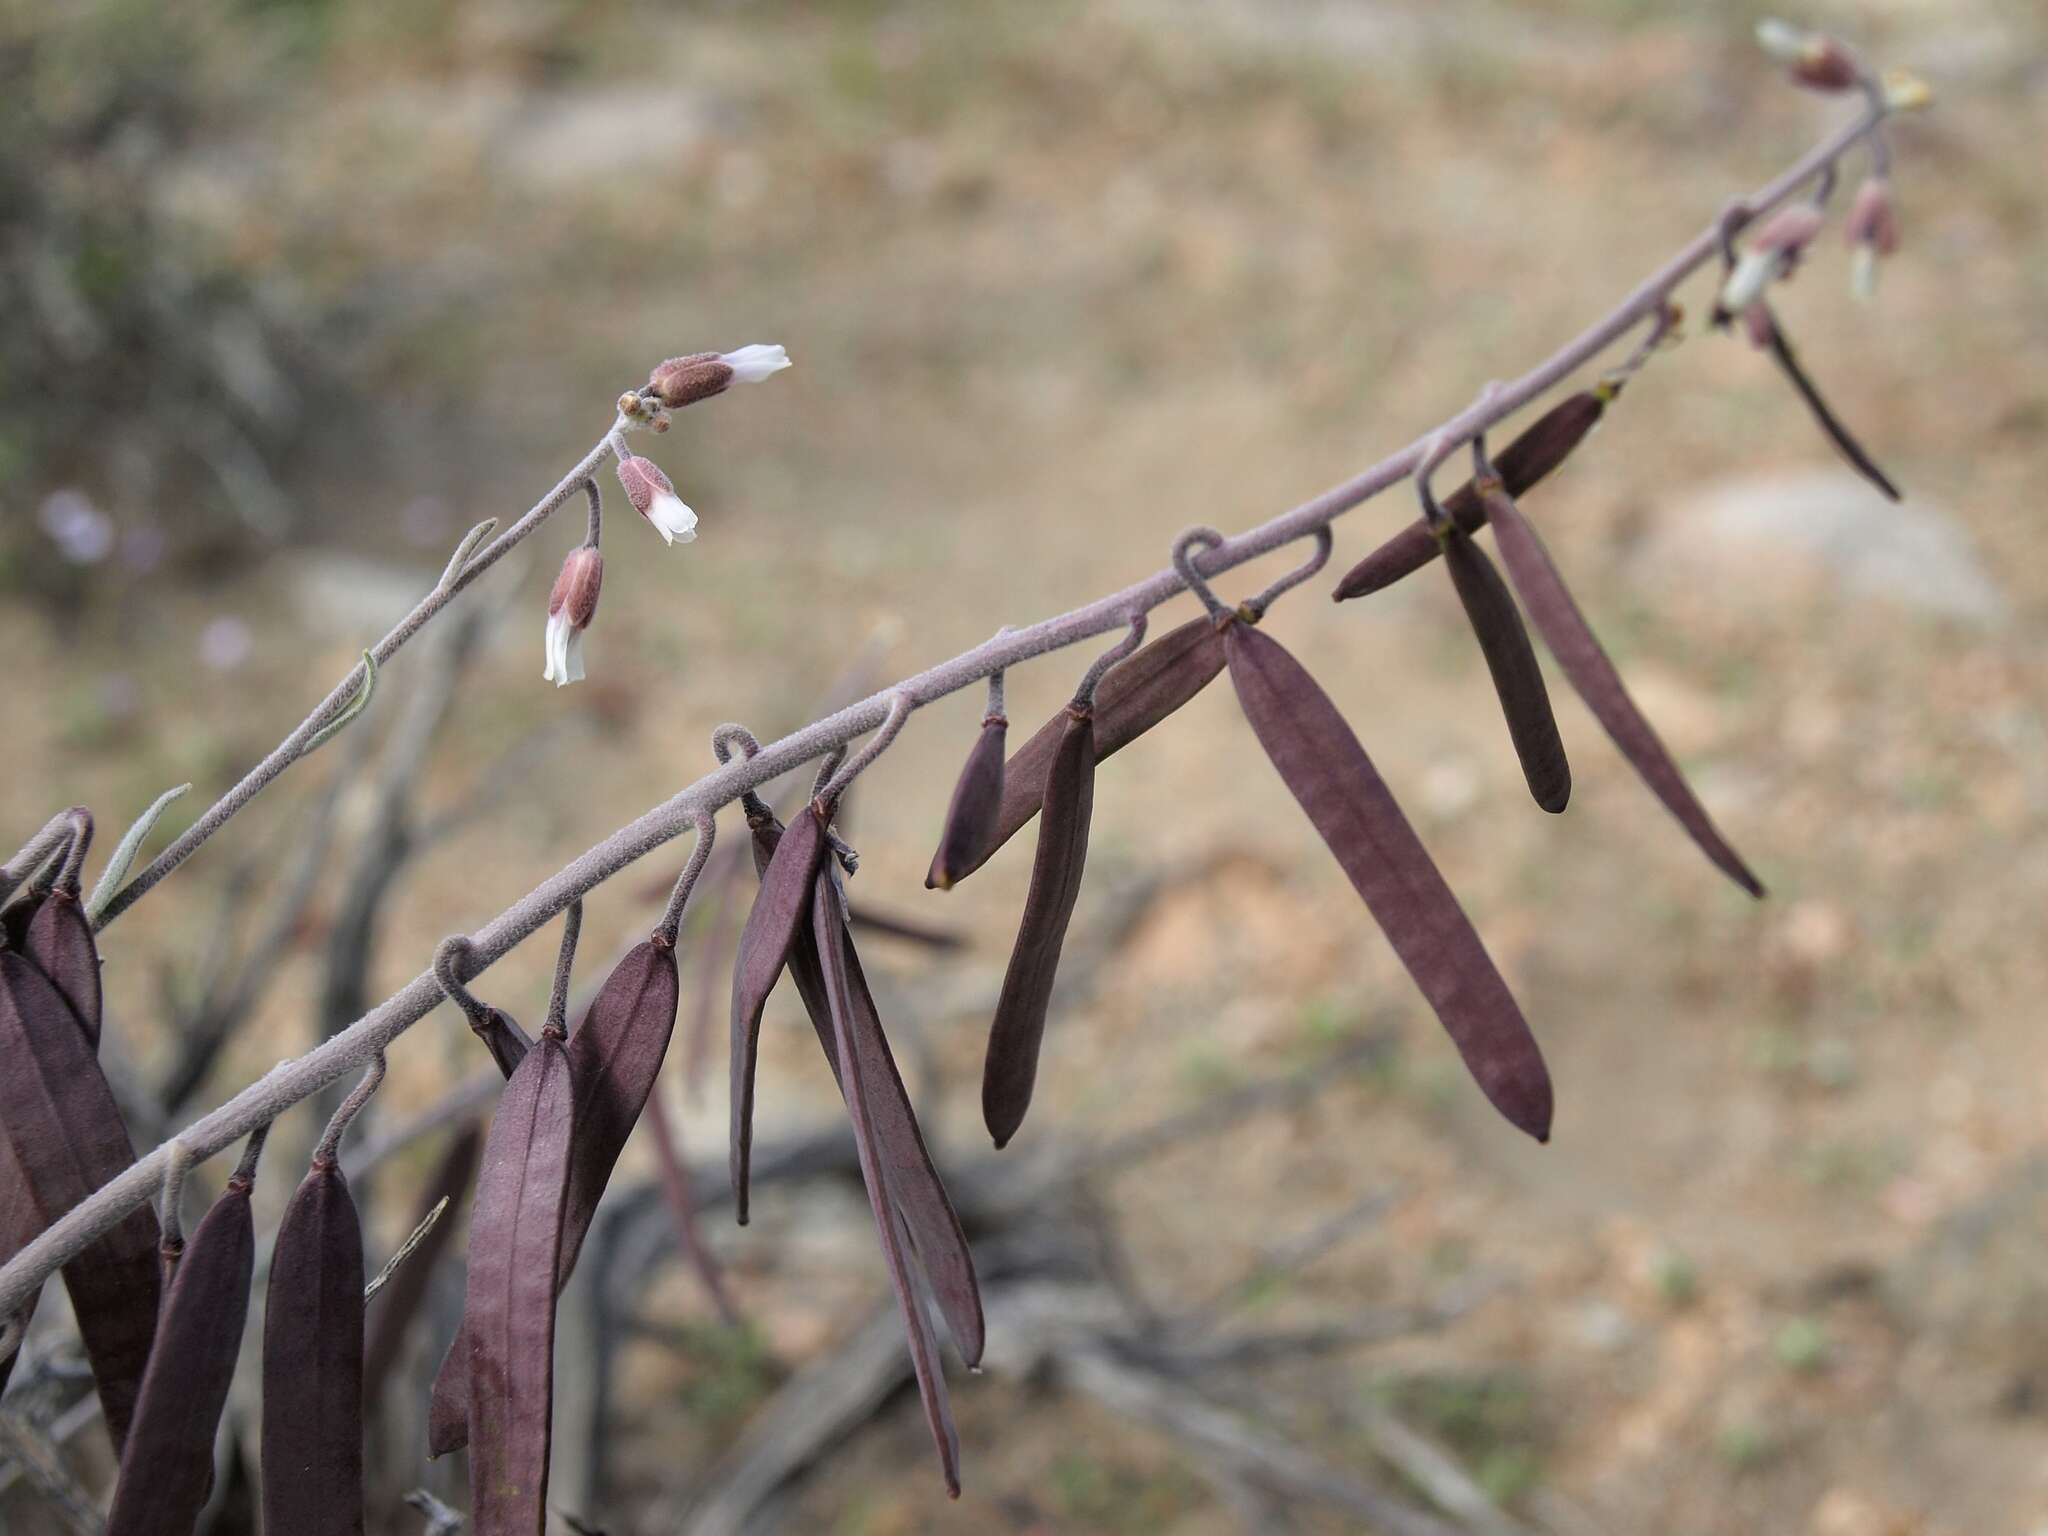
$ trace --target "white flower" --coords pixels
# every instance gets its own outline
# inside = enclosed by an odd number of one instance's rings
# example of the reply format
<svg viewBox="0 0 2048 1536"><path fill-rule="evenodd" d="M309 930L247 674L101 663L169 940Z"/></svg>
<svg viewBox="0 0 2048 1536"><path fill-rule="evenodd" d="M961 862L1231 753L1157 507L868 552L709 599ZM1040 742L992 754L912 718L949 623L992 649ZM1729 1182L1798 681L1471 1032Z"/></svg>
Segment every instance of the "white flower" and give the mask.
<svg viewBox="0 0 2048 1536"><path fill-rule="evenodd" d="M732 369L735 382L758 383L779 371L792 365L784 347L779 344L749 344L729 353L721 354L719 360Z"/></svg>
<svg viewBox="0 0 2048 1536"><path fill-rule="evenodd" d="M594 619L602 584L603 559L596 547L587 545L572 551L566 558L550 594L544 640L545 662L544 679L562 686L585 678L582 654L583 633Z"/></svg>
<svg viewBox="0 0 2048 1536"><path fill-rule="evenodd" d="M1819 209L1809 204L1799 204L1779 210L1756 232L1730 274L1719 296L1718 307L1726 314L1740 314L1761 298L1771 283L1789 275L1824 223Z"/></svg>
<svg viewBox="0 0 2048 1536"><path fill-rule="evenodd" d="M630 455L619 462L616 473L629 501L669 544L694 542L697 517L690 507L677 497L670 482L660 469L644 457Z"/></svg>
<svg viewBox="0 0 2048 1536"><path fill-rule="evenodd" d="M583 630L574 624L565 612L554 612L548 616L545 634L546 665L543 677L559 686L585 679L582 653Z"/></svg>

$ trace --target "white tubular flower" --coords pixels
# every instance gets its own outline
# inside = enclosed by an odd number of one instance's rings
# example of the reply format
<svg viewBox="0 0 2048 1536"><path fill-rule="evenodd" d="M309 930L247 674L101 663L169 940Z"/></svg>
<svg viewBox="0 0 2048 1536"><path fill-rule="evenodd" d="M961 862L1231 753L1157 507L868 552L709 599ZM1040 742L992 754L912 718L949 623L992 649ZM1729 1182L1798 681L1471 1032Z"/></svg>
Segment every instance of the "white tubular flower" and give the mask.
<svg viewBox="0 0 2048 1536"><path fill-rule="evenodd" d="M664 473L643 456L628 455L617 464L616 475L630 503L663 537L668 544L693 542L696 536L697 517L690 507L681 501Z"/></svg>
<svg viewBox="0 0 2048 1536"><path fill-rule="evenodd" d="M1821 211L1806 203L1782 209L1762 226L1739 259L1719 295L1718 308L1726 314L1740 314L1761 298L1771 283L1789 274L1822 226Z"/></svg>
<svg viewBox="0 0 2048 1536"><path fill-rule="evenodd" d="M749 344L729 353L721 354L718 360L731 369L735 382L757 383L792 365L785 348L779 344Z"/></svg>
<svg viewBox="0 0 2048 1536"><path fill-rule="evenodd" d="M1867 300L1874 295L1878 258L1894 254L1899 242L1897 218L1888 180L1880 175L1866 178L1859 190L1845 224L1845 236L1852 249L1852 290L1858 298Z"/></svg>
<svg viewBox="0 0 2048 1536"><path fill-rule="evenodd" d="M550 594L544 640L545 660L544 680L553 682L559 687L585 678L582 651L583 634L595 616L603 575L603 559L597 548L586 545L571 552L565 561Z"/></svg>

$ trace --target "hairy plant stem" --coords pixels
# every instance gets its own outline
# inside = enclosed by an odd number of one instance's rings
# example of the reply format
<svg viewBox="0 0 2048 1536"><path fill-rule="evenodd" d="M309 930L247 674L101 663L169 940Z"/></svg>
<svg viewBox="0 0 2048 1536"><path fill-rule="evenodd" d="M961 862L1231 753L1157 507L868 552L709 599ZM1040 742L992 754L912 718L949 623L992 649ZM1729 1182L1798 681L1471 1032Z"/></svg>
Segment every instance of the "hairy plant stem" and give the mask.
<svg viewBox="0 0 2048 1536"><path fill-rule="evenodd" d="M1170 567L1120 591L1041 623L1016 628L718 768L596 844L472 934L471 974L488 967L590 890L756 787L817 758L843 751L852 740L883 725L894 707L919 707L1037 656L1116 630L1185 590L1181 575ZM1530 372L1490 389L1474 404L1353 478L1193 558L1198 572L1212 577L1309 535L1413 473L1433 445L1463 443L1547 392L1645 320L1659 315L1676 285L1720 255L1724 218L1718 216L1604 316ZM296 1104L361 1068L445 998L431 968L343 1031L299 1059L283 1064L182 1132L179 1139L195 1160L212 1156ZM55 1271L157 1191L168 1161L167 1148L156 1148L55 1223L0 1269L0 1320L9 1316ZM115 898L105 917L118 916L289 765L304 742L346 707L364 673L359 666L266 761ZM616 426L539 504L420 604L374 651L380 661L398 649L453 596L572 496L619 440ZM1740 201L1741 224L1766 215L1824 172L1883 123L1884 112L1870 107L1808 150L1781 175Z"/></svg>

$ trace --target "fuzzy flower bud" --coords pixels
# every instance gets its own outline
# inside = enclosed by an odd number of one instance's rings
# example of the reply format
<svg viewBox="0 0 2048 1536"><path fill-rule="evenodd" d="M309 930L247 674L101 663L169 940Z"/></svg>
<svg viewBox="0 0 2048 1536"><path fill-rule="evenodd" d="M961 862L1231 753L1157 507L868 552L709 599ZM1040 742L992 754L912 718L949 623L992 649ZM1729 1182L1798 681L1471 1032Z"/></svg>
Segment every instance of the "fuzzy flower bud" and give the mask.
<svg viewBox="0 0 2048 1536"><path fill-rule="evenodd" d="M603 559L597 547L586 545L568 554L550 594L545 635L545 661L544 679L560 686L583 679L582 635L594 619L603 578Z"/></svg>
<svg viewBox="0 0 2048 1536"><path fill-rule="evenodd" d="M1759 229L1736 264L1720 294L1717 307L1726 315L1743 312L1759 299L1771 283L1789 274L1823 225L1821 211L1809 204L1796 204L1779 210Z"/></svg>
<svg viewBox="0 0 2048 1536"><path fill-rule="evenodd" d="M672 484L661 470L644 457L629 454L617 464L616 475L630 503L670 544L694 542L697 519L693 511L676 496Z"/></svg>
<svg viewBox="0 0 2048 1536"><path fill-rule="evenodd" d="M1767 19L1756 26L1756 37L1761 48L1774 60L1787 65L1794 81L1815 90L1834 92L1849 90L1858 84L1859 72L1852 56L1837 40L1822 33L1807 31L1781 20Z"/></svg>
<svg viewBox="0 0 2048 1536"><path fill-rule="evenodd" d="M750 344L730 353L703 353L669 359L652 370L649 383L657 398L669 408L680 408L723 392L733 383L758 383L791 364L782 345Z"/></svg>
<svg viewBox="0 0 2048 1536"><path fill-rule="evenodd" d="M1845 223L1845 237L1852 249L1852 289L1859 298L1868 299L1874 293L1877 259L1895 253L1899 240L1896 212L1888 179L1872 175L1861 184Z"/></svg>

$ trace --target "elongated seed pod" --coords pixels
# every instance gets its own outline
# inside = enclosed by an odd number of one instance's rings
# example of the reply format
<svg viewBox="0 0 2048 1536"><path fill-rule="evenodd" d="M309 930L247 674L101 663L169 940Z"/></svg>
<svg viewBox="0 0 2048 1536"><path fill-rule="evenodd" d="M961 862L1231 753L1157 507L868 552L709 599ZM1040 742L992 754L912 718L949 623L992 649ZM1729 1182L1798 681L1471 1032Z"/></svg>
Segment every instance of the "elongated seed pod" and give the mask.
<svg viewBox="0 0 2048 1536"><path fill-rule="evenodd" d="M1086 859L1096 758L1091 715L1071 707L1062 743L1047 776L1042 820L1029 891L992 1025L985 1063L983 1090L984 1120L998 1150L1006 1145L1020 1127L1031 1100L1051 996L1063 943L1079 892Z"/></svg>
<svg viewBox="0 0 2048 1536"><path fill-rule="evenodd" d="M494 1006L486 1006L481 1022L472 1021L471 1028L505 1078L509 1079L533 1044L532 1039L510 1015Z"/></svg>
<svg viewBox="0 0 2048 1536"><path fill-rule="evenodd" d="M892 1197L884 1159L878 1145L866 1076L865 1052L855 1037L854 1006L844 943L837 941L844 930L844 904L830 868L821 868L816 878L811 922L819 953L850 1120L891 1286L904 1316L914 1373L949 1495L959 1497L958 1435L951 1416L935 1335L906 1259L907 1240Z"/></svg>
<svg viewBox="0 0 2048 1536"><path fill-rule="evenodd" d="M1511 1123L1541 1141L1548 1140L1553 1104L1551 1081L1535 1039L1472 925L1334 703L1281 645L1246 623L1233 623L1225 633L1232 679L1247 718L1270 760L1340 864L1448 1032L1485 1095Z"/></svg>
<svg viewBox="0 0 2048 1536"><path fill-rule="evenodd" d="M985 1320L976 1271L964 1231L927 1147L849 931L841 930L853 1038L860 1052L871 1124L892 1200L901 1213L915 1254L923 1267L957 1349L970 1367L979 1365L985 1346ZM842 1095L849 1091L839 1054L815 927L807 922L791 952L789 969ZM784 829L773 817L751 821L756 871L765 871Z"/></svg>
<svg viewBox="0 0 2048 1536"><path fill-rule="evenodd" d="M1502 559L1531 618L1571 684L1648 787L1715 865L1753 897L1763 897L1764 887L1716 827L1653 728L1634 703L1618 673L1569 592L1541 540L1509 495L1491 488L1486 497Z"/></svg>
<svg viewBox="0 0 2048 1536"><path fill-rule="evenodd" d="M680 983L673 949L651 940L636 945L615 967L566 1043L576 1094L574 1113L576 1132L564 1211L557 1282L558 1293L569 1279L613 1169L657 1081L676 1020ZM468 1354L460 1331L437 1375L429 1410L429 1454L439 1456L467 1442L465 1370Z"/></svg>
<svg viewBox="0 0 2048 1536"><path fill-rule="evenodd" d="M95 1051L101 1034L102 994L99 957L91 925L76 894L59 889L52 890L37 909L23 937L23 954L46 975L71 1007Z"/></svg>
<svg viewBox="0 0 2048 1536"><path fill-rule="evenodd" d="M1499 452L1494 466L1513 495L1521 496L1561 465L1599 422L1614 391L1610 388L1576 393L1559 402ZM1366 596L1395 583L1439 557L1442 548L1426 520L1418 518L1375 549L1345 574L1332 595L1339 601ZM1486 513L1474 484L1468 481L1441 504L1460 530L1471 535L1486 523Z"/></svg>
<svg viewBox="0 0 2048 1536"><path fill-rule="evenodd" d="M191 1536L208 1498L213 1482L215 1437L233 1378L246 1320L254 1261L254 1241L249 1174L238 1170L191 1237L171 1286L123 1452L106 1536Z"/></svg>
<svg viewBox="0 0 2048 1536"><path fill-rule="evenodd" d="M1206 616L1191 620L1144 646L1104 675L1095 693L1093 730L1096 762L1103 761L1176 712L1219 675L1225 663L1221 637L1213 621ZM1064 707L1010 756L1005 768L1002 800L993 841L980 860L954 874L955 883L973 871L1039 813L1052 763L1065 736L1068 716Z"/></svg>
<svg viewBox="0 0 2048 1536"><path fill-rule="evenodd" d="M467 1197L482 1145L481 1127L471 1123L452 1138L423 1189L412 1226L416 1228L444 1197L452 1207L432 1228L367 1309L363 1375L365 1406L374 1413L381 1400L384 1386L425 1299L434 1269L453 1241L459 1225L454 1208ZM466 1438L467 1374L462 1377L458 1414Z"/></svg>
<svg viewBox="0 0 2048 1536"><path fill-rule="evenodd" d="M1774 360L1797 392L1824 433L1857 471L1894 503L1902 499L1899 490L1830 407L1800 362L1780 324L1773 318L1769 331L1768 348Z"/></svg>
<svg viewBox="0 0 2048 1536"><path fill-rule="evenodd" d="M1486 661L1529 790L1540 808L1555 814L1565 810L1571 789L1570 771L1539 664L1510 592L1486 554L1453 525L1443 538L1445 562Z"/></svg>
<svg viewBox="0 0 2048 1536"><path fill-rule="evenodd" d="M468 1349L470 1460L473 1536L543 1536L551 1428L556 1281L574 1135L574 1090L568 1053L560 1039L545 1032L509 1082L486 1141L471 1228L465 1314Z"/></svg>
<svg viewBox="0 0 2048 1536"><path fill-rule="evenodd" d="M737 1220L744 1225L748 1219L752 1124L759 1028L767 997L784 969L801 927L808 921L811 883L826 853L825 816L815 807L798 815L777 846L739 940L731 997L731 1092L730 1169Z"/></svg>
<svg viewBox="0 0 2048 1536"><path fill-rule="evenodd" d="M992 713L983 720L982 728L957 780L926 880L927 888L949 889L959 874L982 863L994 842L1003 793L1007 718Z"/></svg>
<svg viewBox="0 0 2048 1536"><path fill-rule="evenodd" d="M0 951L0 1134L7 1139L37 1231L47 1226L132 1164L134 1154L113 1096L75 1013L41 971L13 951ZM154 1337L160 1292L159 1233L155 1212L143 1204L65 1266L63 1272L116 1451L124 1444Z"/></svg>
<svg viewBox="0 0 2048 1536"><path fill-rule="evenodd" d="M21 953L63 995L93 1052L97 1050L101 1018L101 984L96 944L79 899L60 887L49 892L22 926ZM44 1223L37 1216L23 1175L5 1138L0 1136L0 1264L8 1261L42 1231ZM0 1392L4 1392L18 1354L0 1361ZM34 1297L18 1313L24 1329L34 1310Z"/></svg>
<svg viewBox="0 0 2048 1536"><path fill-rule="evenodd" d="M264 1530L314 1536L361 1536L364 1531L364 1253L358 1213L343 1174L331 1159L316 1159L288 1206L277 1233L271 1261L264 1323L261 1492Z"/></svg>

